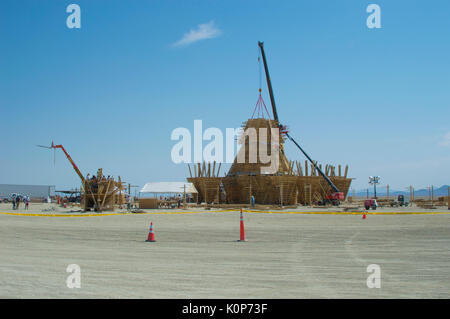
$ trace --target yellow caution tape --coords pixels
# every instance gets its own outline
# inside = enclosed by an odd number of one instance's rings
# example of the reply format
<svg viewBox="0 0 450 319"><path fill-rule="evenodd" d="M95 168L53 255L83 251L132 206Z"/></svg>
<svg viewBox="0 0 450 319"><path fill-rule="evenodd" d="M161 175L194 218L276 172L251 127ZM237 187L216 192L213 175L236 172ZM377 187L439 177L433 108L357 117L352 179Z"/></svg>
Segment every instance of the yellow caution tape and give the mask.
<svg viewBox="0 0 450 319"><path fill-rule="evenodd" d="M142 212L134 213L130 212L118 213L107 213L85 214L78 214L62 213L58 214L32 213L20 213L4 212L0 212L0 214L7 215L20 216L43 217L96 217L109 216L132 215L143 215L152 214L159 215L157 214L164 215L190 214L201 213L213 213L230 212L233 210L227 210L225 211L194 211L172 212Z"/></svg>
<svg viewBox="0 0 450 319"><path fill-rule="evenodd" d="M450 214L450 212L339 212L325 211L305 212L300 211L296 212L282 211L261 211L247 210L243 210L243 212L253 213L257 213L280 214L317 214L340 215L394 215L408 215L423 214L427 215L444 214Z"/></svg>
<svg viewBox="0 0 450 319"><path fill-rule="evenodd" d="M96 217L111 216L134 215L172 215L187 214L210 213L238 212L241 210L221 210L215 211L193 211L171 212L150 212L134 213L130 212L118 213L74 214L63 214L65 213L56 214L23 213L0 212L0 214L17 216L46 217ZM266 211L246 210L242 210L243 212L250 213L277 214L305 214L328 215L399 215L427 215L450 214L450 212L361 212L346 212L318 211L313 212L291 211Z"/></svg>

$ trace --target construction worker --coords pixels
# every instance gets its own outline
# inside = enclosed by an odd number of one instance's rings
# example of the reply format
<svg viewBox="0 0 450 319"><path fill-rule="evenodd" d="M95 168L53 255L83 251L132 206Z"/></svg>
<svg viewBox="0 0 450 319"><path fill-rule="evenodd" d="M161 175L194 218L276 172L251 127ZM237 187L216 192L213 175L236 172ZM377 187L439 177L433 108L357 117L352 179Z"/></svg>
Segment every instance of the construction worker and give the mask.
<svg viewBox="0 0 450 319"><path fill-rule="evenodd" d="M19 209L20 200L20 196L18 195L17 194L15 199L16 205L16 209Z"/></svg>
<svg viewBox="0 0 450 319"><path fill-rule="evenodd" d="M131 195L129 194L127 198L127 209L128 211L131 210Z"/></svg>

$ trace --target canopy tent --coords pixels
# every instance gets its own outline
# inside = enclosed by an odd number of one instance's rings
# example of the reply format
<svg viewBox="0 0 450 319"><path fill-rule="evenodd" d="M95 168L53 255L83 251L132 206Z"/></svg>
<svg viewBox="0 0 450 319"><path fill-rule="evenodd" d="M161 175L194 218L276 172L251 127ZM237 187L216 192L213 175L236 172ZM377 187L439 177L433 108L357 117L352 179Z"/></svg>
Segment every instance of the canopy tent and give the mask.
<svg viewBox="0 0 450 319"><path fill-rule="evenodd" d="M198 193L196 189L192 183L178 182L151 182L144 185L144 186L140 191L140 193L154 193L154 194L158 193L165 194L176 193L176 194L180 193L184 193L184 190L188 194L196 194Z"/></svg>

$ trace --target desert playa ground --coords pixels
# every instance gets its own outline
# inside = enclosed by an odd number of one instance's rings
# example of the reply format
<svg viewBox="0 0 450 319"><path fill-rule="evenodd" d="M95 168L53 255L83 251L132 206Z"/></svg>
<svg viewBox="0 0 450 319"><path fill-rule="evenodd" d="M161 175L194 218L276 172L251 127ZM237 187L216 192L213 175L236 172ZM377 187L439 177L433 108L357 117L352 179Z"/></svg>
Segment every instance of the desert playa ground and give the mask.
<svg viewBox="0 0 450 319"><path fill-rule="evenodd" d="M334 213L332 208L326 209L299 208L264 212L244 212L244 217L247 242L239 242L239 211L203 210L199 208L184 210L146 210L142 213L128 213L124 210L111 213L72 212L52 204L31 204L30 211L12 211L10 204L0 204L0 298L450 298L450 212L446 208L430 210L403 208L380 209L363 219L360 213ZM81 288L67 288L66 279L71 274L65 271L69 264L78 264L81 270ZM381 271L381 288L367 288L367 266L377 264ZM157 243L146 242L150 222L153 222Z"/></svg>

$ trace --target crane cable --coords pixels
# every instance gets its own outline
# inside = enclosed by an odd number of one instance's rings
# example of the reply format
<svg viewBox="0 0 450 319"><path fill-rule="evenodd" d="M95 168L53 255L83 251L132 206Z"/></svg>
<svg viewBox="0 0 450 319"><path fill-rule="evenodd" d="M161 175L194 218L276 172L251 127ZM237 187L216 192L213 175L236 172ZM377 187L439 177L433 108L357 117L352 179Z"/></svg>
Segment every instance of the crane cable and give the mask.
<svg viewBox="0 0 450 319"><path fill-rule="evenodd" d="M270 121L270 115L266 106L262 98L262 71L260 53L258 49L259 54L258 55L259 76L259 94L258 99L256 104L251 118L253 118L255 114L256 110L257 112L257 118L260 118L260 114L263 119L264 117L264 111L266 112L269 119Z"/></svg>

